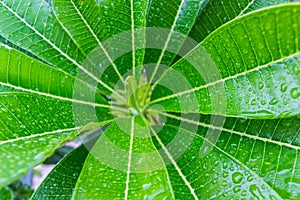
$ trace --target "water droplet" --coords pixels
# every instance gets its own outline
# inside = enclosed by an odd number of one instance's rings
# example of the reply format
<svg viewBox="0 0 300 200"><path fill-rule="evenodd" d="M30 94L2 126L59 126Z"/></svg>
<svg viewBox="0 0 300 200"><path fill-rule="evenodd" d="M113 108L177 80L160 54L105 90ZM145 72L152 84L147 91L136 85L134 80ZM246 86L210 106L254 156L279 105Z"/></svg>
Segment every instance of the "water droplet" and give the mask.
<svg viewBox="0 0 300 200"><path fill-rule="evenodd" d="M247 191L245 190L243 190L241 194L242 196L246 196L247 195Z"/></svg>
<svg viewBox="0 0 300 200"><path fill-rule="evenodd" d="M257 185L254 184L250 186L250 191L252 194L260 199L263 199L264 196L262 194Z"/></svg>
<svg viewBox="0 0 300 200"><path fill-rule="evenodd" d="M269 104L271 105L275 105L279 102L277 98L273 98L270 102Z"/></svg>
<svg viewBox="0 0 300 200"><path fill-rule="evenodd" d="M254 178L253 176L252 176L250 176L246 179L250 182L255 179Z"/></svg>
<svg viewBox="0 0 300 200"><path fill-rule="evenodd" d="M232 179L235 184L237 184L241 183L241 182L243 179L244 178L242 174L238 172L235 172L234 174L233 172Z"/></svg>
<svg viewBox="0 0 300 200"><path fill-rule="evenodd" d="M235 193L239 193L237 192L241 191L241 186L237 186L233 188L233 190Z"/></svg>
<svg viewBox="0 0 300 200"><path fill-rule="evenodd" d="M225 170L228 166L228 163L226 162L223 163L223 167Z"/></svg>
<svg viewBox="0 0 300 200"><path fill-rule="evenodd" d="M262 100L261 103L263 105L267 104L266 103L266 100Z"/></svg>
<svg viewBox="0 0 300 200"><path fill-rule="evenodd" d="M295 75L298 75L300 72L300 68L299 70L298 66L294 66L293 70L294 70Z"/></svg>
<svg viewBox="0 0 300 200"><path fill-rule="evenodd" d="M295 99L299 97L300 95L300 89L298 88L295 88L291 89L291 94L292 98L296 98Z"/></svg>
<svg viewBox="0 0 300 200"><path fill-rule="evenodd" d="M265 85L261 82L259 82L258 87L260 89L262 89L264 86Z"/></svg>
<svg viewBox="0 0 300 200"><path fill-rule="evenodd" d="M225 186L223 187L227 186L227 182L225 181L223 181L222 184L222 186Z"/></svg>
<svg viewBox="0 0 300 200"><path fill-rule="evenodd" d="M269 199L272 200L276 200L277 198L275 196L271 195L269 195Z"/></svg>
<svg viewBox="0 0 300 200"><path fill-rule="evenodd" d="M222 194L223 197L227 197L228 195L228 193L226 192Z"/></svg>
<svg viewBox="0 0 300 200"><path fill-rule="evenodd" d="M229 174L227 173L229 172L224 172L223 175L224 178L227 178Z"/></svg>
<svg viewBox="0 0 300 200"><path fill-rule="evenodd" d="M213 164L214 166L218 166L219 162L218 160L215 160Z"/></svg>
<svg viewBox="0 0 300 200"><path fill-rule="evenodd" d="M287 84L282 84L281 87L281 91L284 92L288 89L288 88Z"/></svg>
<svg viewBox="0 0 300 200"><path fill-rule="evenodd" d="M254 99L251 101L251 105L256 105L256 99Z"/></svg>

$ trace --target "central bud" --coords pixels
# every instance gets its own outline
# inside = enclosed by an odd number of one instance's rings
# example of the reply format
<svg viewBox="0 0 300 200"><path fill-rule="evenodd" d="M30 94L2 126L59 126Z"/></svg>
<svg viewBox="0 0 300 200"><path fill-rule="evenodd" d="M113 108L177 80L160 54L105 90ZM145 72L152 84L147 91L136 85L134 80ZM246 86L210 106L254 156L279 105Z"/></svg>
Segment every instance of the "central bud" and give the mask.
<svg viewBox="0 0 300 200"><path fill-rule="evenodd" d="M150 103L150 99L152 90L151 91L151 86L143 77L138 83L135 77L131 76L128 76L125 82L125 91L126 95L125 95L130 114L136 115L141 114L146 110L145 106L149 103Z"/></svg>
<svg viewBox="0 0 300 200"><path fill-rule="evenodd" d="M118 89L117 91L120 96L112 93L112 112L115 116L120 117L124 117L135 116L139 115L145 119L152 124L159 124L158 115L151 113L148 109L148 105L150 102L152 91L152 85L148 82L145 70L144 70L139 80L132 76L128 76L125 81L125 85L123 90Z"/></svg>

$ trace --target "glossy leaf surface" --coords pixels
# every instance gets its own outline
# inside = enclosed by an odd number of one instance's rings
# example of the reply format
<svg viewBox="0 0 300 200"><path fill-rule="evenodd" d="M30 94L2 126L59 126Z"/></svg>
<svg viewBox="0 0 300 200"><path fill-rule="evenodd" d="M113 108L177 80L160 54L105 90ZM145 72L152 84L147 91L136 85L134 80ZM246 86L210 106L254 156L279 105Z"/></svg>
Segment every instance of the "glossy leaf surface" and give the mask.
<svg viewBox="0 0 300 200"><path fill-rule="evenodd" d="M84 118L73 113L73 108L74 104L78 104L82 105L82 109L91 107L97 104L93 102L87 102L74 99L72 95L73 91L74 77L69 76L65 73L33 59L22 53L4 45L0 45L0 52L1 57L0 68L0 106L1 120L0 133L1 160L3 163L0 168L1 174L0 185L4 185L16 179L36 165L52 154L54 150L58 147L65 141L74 138L80 128L90 122L90 118ZM111 119L111 115L107 114L101 114L101 121L105 121ZM98 102L105 103L97 105L107 105L106 101L100 98ZM74 116L77 120L77 126L75 125ZM104 112L101 108L98 112ZM84 87L84 82L81 86Z"/></svg>
<svg viewBox="0 0 300 200"><path fill-rule="evenodd" d="M211 0L206 2L207 4L204 9L200 12L192 29L189 35L191 37L197 41L200 42L207 36L222 25L228 22L249 12L257 10L266 7L270 6L289 2L291 0L271 0L267 1L263 0L247 0L237 1L227 0L225 1Z"/></svg>
<svg viewBox="0 0 300 200"><path fill-rule="evenodd" d="M33 195L32 199L54 199L52 198L59 199L71 199L77 180L85 160L88 154L86 147L82 145L70 153L57 164L57 165L46 178L40 186L38 190ZM49 188L51 188L51 192L49 192Z"/></svg>
<svg viewBox="0 0 300 200"><path fill-rule="evenodd" d="M105 59L111 67L103 71L100 67L92 68L93 73L96 77L102 73L102 76L108 76L103 80L113 85L122 78L123 75L132 69L135 74L137 70L135 68L141 65L143 61L144 50L135 51L135 45L145 43L144 33L138 33L138 28L144 28L146 25L146 9L148 2L147 0L131 1L103 1L98 3L94 0L82 1L64 1L57 0L53 1L55 13L59 21L69 34L84 54L86 58L96 47L99 48L99 54L106 55L101 59ZM128 33L129 38L122 38L124 40L119 42L131 46L126 48L134 50L131 54L129 53L124 56L119 60L115 61L109 50L110 47L106 45L103 41L113 36L126 31L129 31L133 33ZM125 43L124 39L130 41ZM97 62L92 60L91 63ZM69 18L71 14L73 18Z"/></svg>
<svg viewBox="0 0 300 200"><path fill-rule="evenodd" d="M173 68L183 76L190 86L190 89L183 88L174 94L165 94L158 89L153 99L153 103L159 103L163 105L166 110L171 111L180 112L179 103L188 102L191 94L195 94L198 100L200 113L217 113L218 109L214 112L212 105L211 95L218 95L219 90L224 88L224 96L227 110L223 113L230 116L242 116L258 118L263 117L269 118L298 115L300 110L299 102L299 69L300 47L299 38L300 26L296 23L300 16L300 6L294 4L272 8L251 13L241 18L236 19L214 32L184 58L176 63ZM159 82L166 83L175 77L170 69ZM286 22L286 18L294 19ZM214 76L209 76L209 73L214 73ZM195 110L189 110L189 112L195 112Z"/></svg>
<svg viewBox="0 0 300 200"><path fill-rule="evenodd" d="M205 0L177 0L165 1L153 0L149 2L147 16L147 27L156 27L165 28L166 36L163 40L162 48L158 49L146 49L145 63L155 63L153 71L151 78L153 79L156 74L160 64L165 65L170 65L175 57L177 52L179 51L183 43L186 38L181 36L175 33L181 33L184 35L188 35L193 25L199 10L203 4ZM172 46L173 52L166 51L169 46ZM189 51L193 46L188 48ZM153 41L148 41L146 42L150 43Z"/></svg>
<svg viewBox="0 0 300 200"><path fill-rule="evenodd" d="M299 170L299 118L293 118L274 120L249 120L238 118L226 118L223 128L211 126L211 115L201 116L199 121L192 120L191 116L186 116L182 117L172 114L168 114L169 122L166 129L173 129L173 131L162 131L160 134L161 139L167 144L175 134L179 123L183 121L189 124L194 124L199 126L196 134L185 128L180 128L180 133L194 136L193 142L186 151L185 155L178 159L178 163L183 171L191 172L192 168L195 172L200 171L202 175L192 174L191 182L201 198L227 198L241 196L249 198L268 199L295 199L299 198L299 193L298 178L300 177ZM200 149L203 141L207 141L207 128L222 130L221 136L218 141L209 155L201 159ZM171 175L171 181L173 186L176 179L172 182L173 175ZM178 197L183 198L184 196L178 192ZM194 157L187 155L195 155Z"/></svg>
<svg viewBox="0 0 300 200"><path fill-rule="evenodd" d="M143 197L146 198L169 198L173 196L172 192L172 188L169 181L168 173L159 154L156 150L149 136L150 133L145 126L139 126L133 122L140 119L129 118L112 124L108 127L90 152L86 160L83 168L79 177L74 195L74 199L99 198L97 199L118 198L123 198L127 199ZM115 191L109 193L106 191Z"/></svg>
<svg viewBox="0 0 300 200"><path fill-rule="evenodd" d="M299 147L300 50L300 4L290 4L261 9L250 13L250 11L284 1L247 1L235 2L209 1L183 0L161 1L133 0L129 1L63 0L53 0L51 5L42 0L0 0L0 41L5 44L0 44L0 162L0 187L4 187L18 178L43 161L65 142L79 137L83 142L92 140L95 144L82 146L72 152L57 165L34 195L34 199L210 199L300 199ZM178 33L185 35L192 34L205 39L194 48L195 44L184 46L187 54L178 51L187 37L177 37ZM207 26L199 35L191 28L200 25ZM148 36L149 30L145 27L157 28L152 41ZM219 14L202 17L212 9ZM177 53L181 59L170 67ZM152 43L158 41L159 47L151 49ZM161 38L158 30L164 30L166 34ZM195 22L200 11L201 23ZM153 63L152 68L141 64ZM118 53L127 51L119 57Z"/></svg>

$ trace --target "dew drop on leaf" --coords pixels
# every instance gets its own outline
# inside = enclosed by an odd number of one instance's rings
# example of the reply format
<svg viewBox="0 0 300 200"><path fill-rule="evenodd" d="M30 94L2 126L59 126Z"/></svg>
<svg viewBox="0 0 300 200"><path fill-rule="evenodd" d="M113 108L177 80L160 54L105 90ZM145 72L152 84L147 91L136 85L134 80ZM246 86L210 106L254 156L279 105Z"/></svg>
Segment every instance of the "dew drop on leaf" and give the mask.
<svg viewBox="0 0 300 200"><path fill-rule="evenodd" d="M247 195L247 191L245 190L243 190L241 194L242 196L246 196Z"/></svg>
<svg viewBox="0 0 300 200"><path fill-rule="evenodd" d="M253 179L254 181L254 177L250 175L247 179L250 183Z"/></svg>
<svg viewBox="0 0 300 200"><path fill-rule="evenodd" d="M294 88L292 89L291 90L291 94L292 98L296 99L297 98L300 96L300 89L298 88Z"/></svg>
<svg viewBox="0 0 300 200"><path fill-rule="evenodd" d="M228 166L228 163L226 162L223 163L223 167L225 170Z"/></svg>
<svg viewBox="0 0 300 200"><path fill-rule="evenodd" d="M222 184L222 186L225 186L223 187L227 186L227 182L225 181L223 181Z"/></svg>
<svg viewBox="0 0 300 200"><path fill-rule="evenodd" d="M20 128L24 129L25 127L26 129L25 125L20 125Z"/></svg>
<svg viewBox="0 0 300 200"><path fill-rule="evenodd" d="M235 186L233 189L234 193L237 193L241 191L241 186Z"/></svg>
<svg viewBox="0 0 300 200"><path fill-rule="evenodd" d="M214 166L218 166L219 165L219 161L217 160L215 160L213 164Z"/></svg>
<svg viewBox="0 0 300 200"><path fill-rule="evenodd" d="M281 87L281 92L285 92L286 91L288 87L287 84L282 84Z"/></svg>
<svg viewBox="0 0 300 200"><path fill-rule="evenodd" d="M233 172L232 179L235 184L239 184L243 179L243 175L239 172L235 172L234 174Z"/></svg>
<svg viewBox="0 0 300 200"><path fill-rule="evenodd" d="M296 76L297 75L300 73L300 69L296 66L295 65L293 69Z"/></svg>
<svg viewBox="0 0 300 200"><path fill-rule="evenodd" d="M259 82L258 87L260 89L262 89L264 86L265 85L261 82Z"/></svg>
<svg viewBox="0 0 300 200"><path fill-rule="evenodd" d="M224 172L223 175L224 178L227 178L229 174L227 173L229 172Z"/></svg>
<svg viewBox="0 0 300 200"><path fill-rule="evenodd" d="M272 200L276 200L277 198L272 195L269 195L269 199Z"/></svg>
<svg viewBox="0 0 300 200"><path fill-rule="evenodd" d="M256 184L252 184L250 187L250 191L254 197L255 196L259 198L259 199L263 199L264 197Z"/></svg>
<svg viewBox="0 0 300 200"><path fill-rule="evenodd" d="M271 105L275 105L279 102L277 98L273 98L270 102L269 104Z"/></svg>

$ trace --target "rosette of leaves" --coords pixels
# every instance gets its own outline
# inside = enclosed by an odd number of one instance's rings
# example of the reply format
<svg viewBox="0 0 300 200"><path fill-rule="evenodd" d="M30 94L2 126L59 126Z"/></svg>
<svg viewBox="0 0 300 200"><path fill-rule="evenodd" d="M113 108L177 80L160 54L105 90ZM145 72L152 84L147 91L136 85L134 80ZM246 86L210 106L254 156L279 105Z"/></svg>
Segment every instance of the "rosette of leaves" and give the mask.
<svg viewBox="0 0 300 200"><path fill-rule="evenodd" d="M221 1L215 0L98 0L53 0L50 4L43 0L0 0L0 152L0 180L1 194L11 195L5 187L51 156L55 150L68 141L76 139L82 135L99 136L94 145L84 145L71 152L57 165L33 195L33 199L239 199L300 199L300 138L299 134L300 88L300 5L283 0L264 1L260 0ZM127 31L133 32L128 40L132 41L132 51L115 60L104 54L111 65L99 76L97 70L85 67L84 63L96 47L106 52L107 48L103 44L107 39ZM135 50L134 45L151 43L142 34L136 35L135 30L142 30L149 27L163 28L169 30L160 50L142 48ZM191 36L198 44L180 57L166 50L175 41L173 37L175 32ZM164 80L176 84L176 80L168 80L171 68L188 82L191 88L173 93L159 83ZM208 73L196 73L189 59L205 64L204 54L209 55L221 76ZM225 104L212 108L210 89L217 86L223 88ZM94 93L92 101L74 93L75 83ZM183 112L180 103L189 101L192 94L198 103L197 109L188 109ZM90 117L88 112L75 115L74 107L95 112L97 121ZM220 126L211 123L215 116L220 116L224 119ZM139 67L148 63L156 63L152 69L145 70ZM162 65L169 67L164 73L157 73ZM217 131L214 141L206 136ZM203 145L209 146L209 151L201 151ZM174 140L178 141L175 147L169 144ZM90 88L90 80L98 84ZM114 88L119 82L124 88ZM150 155L142 158L135 155ZM188 143L185 138L193 138ZM195 127L192 132L188 126ZM180 46L186 43L179 41Z"/></svg>

